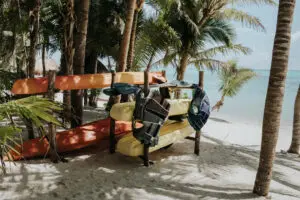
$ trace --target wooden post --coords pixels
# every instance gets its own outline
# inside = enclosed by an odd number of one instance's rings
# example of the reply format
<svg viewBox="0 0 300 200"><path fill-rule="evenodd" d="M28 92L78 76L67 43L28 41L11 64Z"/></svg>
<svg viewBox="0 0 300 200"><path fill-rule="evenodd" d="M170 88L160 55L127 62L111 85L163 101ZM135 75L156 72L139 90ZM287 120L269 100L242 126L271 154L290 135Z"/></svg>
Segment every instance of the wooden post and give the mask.
<svg viewBox="0 0 300 200"><path fill-rule="evenodd" d="M149 72L148 71L144 71L144 92L145 96L148 96L149 92Z"/></svg>
<svg viewBox="0 0 300 200"><path fill-rule="evenodd" d="M146 69L146 71L144 71L144 93L145 97L148 96L149 92L150 92L149 89L149 73ZM150 165L149 160L149 147L151 147L147 144L144 144L144 153L143 151L144 155L143 157L144 159L144 166L148 167Z"/></svg>
<svg viewBox="0 0 300 200"><path fill-rule="evenodd" d="M166 77L166 71L164 69L162 72L162 75L165 79Z"/></svg>
<svg viewBox="0 0 300 200"><path fill-rule="evenodd" d="M195 142L194 153L197 155L199 155L200 151L200 143L201 131L196 131L195 136ZM204 87L204 71L199 71L199 82L198 84L201 89L205 88Z"/></svg>
<svg viewBox="0 0 300 200"><path fill-rule="evenodd" d="M87 106L88 104L88 91L86 88L84 91L84 106Z"/></svg>
<svg viewBox="0 0 300 200"><path fill-rule="evenodd" d="M52 161L52 162L56 163L60 161L60 158L57 152L56 139L56 128L54 124L53 123L49 123L48 126L48 139L50 147L50 158ZM53 101L54 101L55 90L55 86L56 72L52 70L51 69L48 73L48 87L47 98Z"/></svg>
<svg viewBox="0 0 300 200"><path fill-rule="evenodd" d="M115 135L115 121L112 117L110 120L110 146L109 150L110 148L110 153L115 153L116 140ZM112 75L111 83L111 87L112 89L115 82L115 78L116 74L113 70ZM112 106L115 102L115 97L111 97L113 98L113 102Z"/></svg>

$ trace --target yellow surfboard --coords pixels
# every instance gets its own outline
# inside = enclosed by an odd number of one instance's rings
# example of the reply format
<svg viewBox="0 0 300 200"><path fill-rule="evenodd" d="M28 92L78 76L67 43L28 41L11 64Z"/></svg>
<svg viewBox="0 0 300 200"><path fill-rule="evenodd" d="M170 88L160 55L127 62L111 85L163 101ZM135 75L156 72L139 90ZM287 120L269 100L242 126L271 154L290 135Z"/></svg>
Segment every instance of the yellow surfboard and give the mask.
<svg viewBox="0 0 300 200"><path fill-rule="evenodd" d="M125 103L120 103L113 105L112 109L111 107L110 116L114 119L120 121L131 121L132 119L133 114L135 106L135 102L127 102ZM187 113L191 102L191 99L175 99L173 100L169 99L166 101L168 101L170 105L169 116L182 115Z"/></svg>
<svg viewBox="0 0 300 200"><path fill-rule="evenodd" d="M153 152L157 150L167 146L177 141L185 138L190 135L194 133L193 129L189 124L187 120L182 121L184 122L167 121L163 126L160 131L159 136L159 141L157 146L149 148L149 152ZM144 145L134 137L132 133L129 133L120 139L117 144L116 151L124 155L135 157L138 156L143 155L143 149Z"/></svg>

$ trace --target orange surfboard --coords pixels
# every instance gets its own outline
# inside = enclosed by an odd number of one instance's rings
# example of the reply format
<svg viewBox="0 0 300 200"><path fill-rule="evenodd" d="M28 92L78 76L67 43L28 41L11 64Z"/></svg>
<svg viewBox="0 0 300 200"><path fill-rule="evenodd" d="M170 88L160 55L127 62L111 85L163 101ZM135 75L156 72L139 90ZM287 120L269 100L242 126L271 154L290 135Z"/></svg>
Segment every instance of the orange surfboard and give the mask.
<svg viewBox="0 0 300 200"><path fill-rule="evenodd" d="M55 88L62 90L75 90L84 89L103 88L111 86L112 74L110 73L102 73L100 74L87 74L83 75L61 76L57 76L55 82ZM23 79L17 80L14 84L12 89L12 93L17 95L24 94L33 94L46 93L48 89L48 78L43 77L41 78L37 78ZM115 82L118 83L140 84L144 84L144 72L117 72L115 78ZM163 76L162 72L150 72L149 75L149 83L154 84L162 82L166 82L166 80Z"/></svg>
<svg viewBox="0 0 300 200"><path fill-rule="evenodd" d="M58 153L67 152L77 150L86 147L98 144L101 144L101 141L109 139L110 127L110 118L102 120L83 125L74 129L69 130L57 133L56 138ZM10 151L10 153L13 157L14 160L19 160L25 158L29 158L45 156L49 150L49 144L46 138L37 138L23 142L22 146L16 147L14 148L22 154L18 155L15 151ZM131 131L132 129L131 123L129 122L116 121L115 134L119 136L127 133Z"/></svg>

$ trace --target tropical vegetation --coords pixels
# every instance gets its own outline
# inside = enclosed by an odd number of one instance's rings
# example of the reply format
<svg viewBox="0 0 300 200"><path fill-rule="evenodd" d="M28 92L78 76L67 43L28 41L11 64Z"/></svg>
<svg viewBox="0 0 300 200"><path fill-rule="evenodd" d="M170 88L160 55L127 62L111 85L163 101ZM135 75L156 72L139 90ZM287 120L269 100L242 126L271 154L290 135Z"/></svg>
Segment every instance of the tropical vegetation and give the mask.
<svg viewBox="0 0 300 200"><path fill-rule="evenodd" d="M300 154L300 84L298 90L295 100L294 111L293 128L293 132L291 144L289 149L288 150L289 153Z"/></svg>
<svg viewBox="0 0 300 200"><path fill-rule="evenodd" d="M275 158L276 146L277 145L281 114L285 87L285 82L287 74L289 56L291 39L291 28L296 0L280 0L279 3L276 32L274 40L273 52L269 82L266 98L264 113L262 133L262 138L260 156L259 165L257 173L253 192L261 196L267 196L268 194L272 176L273 164Z"/></svg>
<svg viewBox="0 0 300 200"><path fill-rule="evenodd" d="M22 119L30 120L39 132L41 136L45 135L47 132L44 126L45 122L49 123L53 123L57 125L62 124L57 120L57 116L53 115L53 112L59 112L61 109L60 105L56 103L44 98L34 97L25 98L4 103L0 104L0 152L1 168L5 174L5 166L4 157L6 156L8 160L13 161L13 153L20 154L14 147L21 145L22 141L22 129L19 123L17 123L17 120Z"/></svg>
<svg viewBox="0 0 300 200"><path fill-rule="evenodd" d="M228 61L227 63L227 67L219 69L218 75L220 80L220 86L219 91L220 91L222 95L220 100L213 106L212 110L217 110L218 112L220 108L224 105L225 97L231 97L235 96L244 85L250 80L256 76L256 74L253 70L246 68L240 68L238 67L238 63L235 61Z"/></svg>
<svg viewBox="0 0 300 200"><path fill-rule="evenodd" d="M9 92L15 79L27 77L35 77L36 59L40 52L43 62L43 76L47 76L46 56L60 50L61 55L60 68L57 73L61 75L92 73L114 70L122 72L129 71L151 70L155 66L175 67L177 80L184 80L187 67L192 66L199 70L207 69L218 72L221 84L220 88L221 98L213 109L219 109L224 103L225 97L235 96L245 83L255 76L254 71L244 68L239 68L236 62L219 59L219 55L226 56L233 53L246 55L251 53L251 49L241 44L236 43L237 33L233 23L238 23L258 31L266 31L259 18L239 9L239 5L259 5L263 4L276 5L275 0L120 0L116 1L108 0L28 0L24 1L16 0L2 0L0 4L0 115L0 146L2 167L4 167L3 157L11 158L8 152L15 151L12 145L17 144L21 141L21 130L14 119L22 119L26 122L27 130L33 132L33 126L44 132L44 125L48 122L59 124L53 113L61 110L60 106L52 101L47 99L35 97L13 100ZM258 171L253 192L263 196L268 194L279 128L283 94L287 69L294 6L296 0L280 0L276 33L274 43L271 71L265 109L260 160ZM64 91L64 120L74 128L82 124L83 102L83 94L90 94L90 99L95 101L97 90L87 91ZM295 105L293 141L289 152L299 153L299 91ZM150 14L146 11L145 7L156 12ZM121 100L116 98L112 103Z"/></svg>

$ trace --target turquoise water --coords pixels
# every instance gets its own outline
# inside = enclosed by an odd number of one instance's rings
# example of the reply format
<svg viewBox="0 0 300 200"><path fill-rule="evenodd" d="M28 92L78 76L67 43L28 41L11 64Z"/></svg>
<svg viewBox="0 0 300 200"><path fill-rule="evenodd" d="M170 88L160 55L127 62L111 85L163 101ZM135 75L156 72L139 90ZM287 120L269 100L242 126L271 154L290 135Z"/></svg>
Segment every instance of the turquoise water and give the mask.
<svg viewBox="0 0 300 200"><path fill-rule="evenodd" d="M255 70L258 75L257 77L247 83L240 91L236 97L230 98L226 98L224 105L217 114L221 116L230 116L231 118L261 123L263 117L263 113L268 83L269 75L269 70ZM287 76L286 85L283 108L282 117L282 123L287 124L292 124L293 116L294 102L295 98L300 82L300 71L289 71ZM210 99L211 104L214 105L218 101L220 97L220 93L218 91L219 85L219 81L216 73L214 73L207 71L205 74L204 86L207 93ZM185 81L198 83L198 73L194 68L189 68L185 75ZM174 70L168 68L167 73L168 80L173 80L175 76Z"/></svg>

